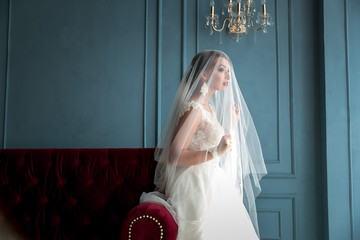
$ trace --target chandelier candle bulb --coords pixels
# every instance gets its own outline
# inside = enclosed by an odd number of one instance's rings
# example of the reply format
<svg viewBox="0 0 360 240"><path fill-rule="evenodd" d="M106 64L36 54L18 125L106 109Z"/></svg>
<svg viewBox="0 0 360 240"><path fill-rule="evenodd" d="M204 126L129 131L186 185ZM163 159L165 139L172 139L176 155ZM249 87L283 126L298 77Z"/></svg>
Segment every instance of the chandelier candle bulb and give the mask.
<svg viewBox="0 0 360 240"><path fill-rule="evenodd" d="M266 14L266 5L264 4L262 4L262 10L265 17Z"/></svg>
<svg viewBox="0 0 360 240"><path fill-rule="evenodd" d="M215 17L214 16L214 6L211 6L211 18Z"/></svg>
<svg viewBox="0 0 360 240"><path fill-rule="evenodd" d="M228 9L230 18L232 18L232 13L233 15L232 10L233 5L232 0L229 0L229 2Z"/></svg>
<svg viewBox="0 0 360 240"><path fill-rule="evenodd" d="M247 10L246 16L248 16L250 14L251 0L247 0L246 8Z"/></svg>
<svg viewBox="0 0 360 240"><path fill-rule="evenodd" d="M241 2L238 2L237 5L237 9L238 17L240 17L241 7Z"/></svg>

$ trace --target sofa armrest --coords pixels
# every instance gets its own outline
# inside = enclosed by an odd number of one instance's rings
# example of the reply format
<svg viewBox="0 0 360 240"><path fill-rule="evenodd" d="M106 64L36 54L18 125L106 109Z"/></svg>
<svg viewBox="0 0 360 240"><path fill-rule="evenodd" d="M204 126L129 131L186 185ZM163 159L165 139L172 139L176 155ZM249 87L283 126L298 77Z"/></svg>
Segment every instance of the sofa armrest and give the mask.
<svg viewBox="0 0 360 240"><path fill-rule="evenodd" d="M154 203L147 202L139 205L133 208L127 215L123 222L122 226L121 239L124 240L138 240L149 239L147 240L158 239L175 240L178 232L178 227L173 217L165 207L161 205Z"/></svg>

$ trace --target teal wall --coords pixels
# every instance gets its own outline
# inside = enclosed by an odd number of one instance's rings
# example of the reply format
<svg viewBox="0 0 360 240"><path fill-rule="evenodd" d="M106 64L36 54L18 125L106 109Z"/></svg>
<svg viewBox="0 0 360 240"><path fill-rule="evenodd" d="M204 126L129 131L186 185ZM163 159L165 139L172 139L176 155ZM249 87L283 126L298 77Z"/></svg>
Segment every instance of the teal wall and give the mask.
<svg viewBox="0 0 360 240"><path fill-rule="evenodd" d="M238 80L258 130L269 174L262 182L263 191L258 200L259 221L262 239L359 239L360 211L360 132L360 24L360 2L356 0L328 0L324 1L268 0L268 11L274 16L275 26L266 34L252 32L238 44L223 35L223 44L219 45L219 34L210 37L205 27L205 15L209 13L208 1L188 1L142 0L137 2L109 0L102 1L86 0L71 1L19 0L0 0L0 148L63 148L154 147L182 75L193 54L204 49L219 49L227 52L233 62ZM216 11L220 13L220 1L216 0Z"/></svg>
<svg viewBox="0 0 360 240"><path fill-rule="evenodd" d="M327 230L329 239L360 239L360 157L360 43L360 1L354 0L334 1L324 1L323 9L324 17L324 85L323 89L325 114L322 122L324 130L324 157L326 161L327 197Z"/></svg>
<svg viewBox="0 0 360 240"><path fill-rule="evenodd" d="M145 51L144 41L145 33L145 4L139 4L136 8L137 16L131 19L132 27L129 28L129 21L125 18L134 6L132 2L108 1L104 2L92 1L43 1L39 0L25 1L1 1L1 11L6 12L8 25L3 27L1 36L8 35L7 42L1 55L8 58L2 66L1 90L2 102L2 116L3 146L9 148L88 147L135 147L142 146L143 101L145 67ZM156 18L154 15L147 24L151 26L156 25ZM148 75L149 86L156 76ZM150 107L149 112L155 112ZM152 57L151 52L147 57ZM149 96L150 100L155 96Z"/></svg>

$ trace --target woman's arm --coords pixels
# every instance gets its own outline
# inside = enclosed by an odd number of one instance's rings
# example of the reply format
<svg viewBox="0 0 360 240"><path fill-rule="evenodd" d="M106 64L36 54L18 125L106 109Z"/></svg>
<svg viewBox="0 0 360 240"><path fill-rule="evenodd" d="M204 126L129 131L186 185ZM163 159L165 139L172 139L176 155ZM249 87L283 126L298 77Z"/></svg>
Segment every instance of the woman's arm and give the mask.
<svg viewBox="0 0 360 240"><path fill-rule="evenodd" d="M206 161L212 160L214 156L206 150L200 151L192 151L187 149L195 132L197 128L200 125L202 117L201 110L202 109L196 108L185 113L184 115L180 120L176 130L174 136L171 146L170 155L170 162L179 166L190 166L200 164ZM226 135L222 137L222 138L217 148L218 157L219 156L223 155L227 150L231 148L231 135Z"/></svg>
<svg viewBox="0 0 360 240"><path fill-rule="evenodd" d="M177 164L179 166L188 166L197 165L202 163L206 161L212 160L213 158L212 154L205 150L201 151L182 150L179 158Z"/></svg>
<svg viewBox="0 0 360 240"><path fill-rule="evenodd" d="M181 166L189 166L199 164L204 162L206 151L193 151L187 150L193 136L197 128L200 124L202 119L202 114L201 110L198 106L197 108L192 108L183 115L180 120L175 132L174 137L171 144L170 157L170 161L174 164Z"/></svg>

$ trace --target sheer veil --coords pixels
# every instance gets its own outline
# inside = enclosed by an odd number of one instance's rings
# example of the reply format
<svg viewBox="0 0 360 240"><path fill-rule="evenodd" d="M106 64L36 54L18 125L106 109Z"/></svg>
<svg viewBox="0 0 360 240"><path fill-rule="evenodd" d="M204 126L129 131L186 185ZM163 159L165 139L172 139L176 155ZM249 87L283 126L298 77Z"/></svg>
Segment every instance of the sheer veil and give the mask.
<svg viewBox="0 0 360 240"><path fill-rule="evenodd" d="M258 136L253 121L238 84L231 61L225 53L215 50L208 50L199 53L195 56L184 74L157 144L155 152L155 160L158 161L154 181L156 192L152 193L152 197L162 197L162 200L153 200L161 203L167 207L176 219L181 217L181 213L176 212L171 208L172 202L166 195L167 190L172 187L180 173L188 170L190 165L196 165L212 161L224 170L242 199L258 235L257 213L255 203L255 199L261 191L259 181L267 173ZM201 139L200 135L194 135L194 131L204 117L201 112L201 108L205 109L216 116L221 128L212 130L215 132L222 131L223 135L231 135L232 143L231 149L218 157L216 153L220 140L219 138ZM176 201L186 201L188 195L197 190L190 188L187 192ZM190 154L197 157L196 162L187 162L186 156ZM198 143L199 149L190 149L189 147L194 140ZM151 195L143 196L141 201L151 201ZM211 172L209 172L209 186L214 181L211 177ZM225 80L219 78L223 73L229 77ZM232 206L223 206L227 208Z"/></svg>

